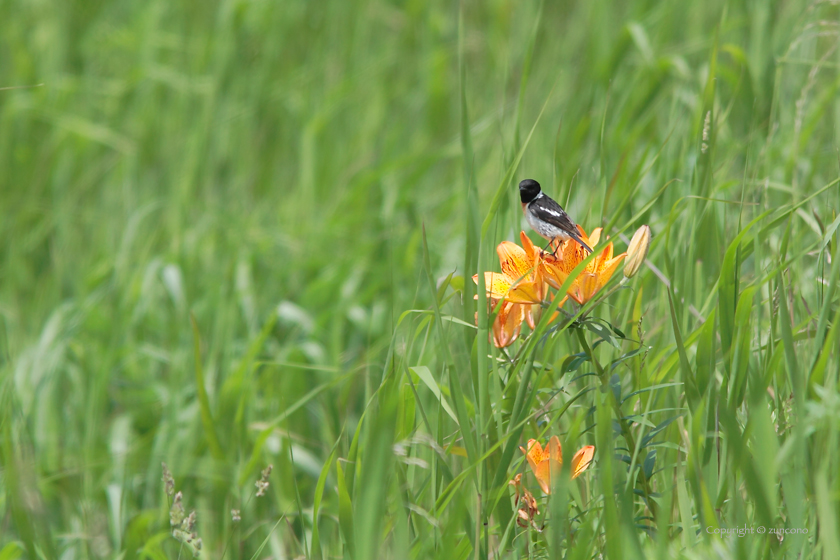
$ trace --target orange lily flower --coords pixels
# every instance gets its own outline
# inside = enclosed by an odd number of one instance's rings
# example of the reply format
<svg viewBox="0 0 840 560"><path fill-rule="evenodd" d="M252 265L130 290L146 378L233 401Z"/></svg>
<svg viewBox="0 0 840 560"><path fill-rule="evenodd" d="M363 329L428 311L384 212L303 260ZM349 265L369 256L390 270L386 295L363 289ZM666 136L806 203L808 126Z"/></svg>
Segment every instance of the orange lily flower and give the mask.
<svg viewBox="0 0 840 560"><path fill-rule="evenodd" d="M518 338L523 320L527 323L531 329L535 329L535 317L539 317L540 305L549 294L549 286L553 281L548 263L556 260L554 256L537 248L523 230L520 234L522 247L505 240L497 246L502 272L485 272L485 284L490 305L493 310L502 302L497 316L493 324L491 335L495 345L500 348L508 346ZM565 296L555 305L557 294L553 294L550 307L555 309L551 321L555 319L559 313L556 309L563 306L569 296ZM473 275L473 280L478 285L478 275Z"/></svg>
<svg viewBox="0 0 840 560"><path fill-rule="evenodd" d="M594 259L587 264L584 270L574 281L572 285L568 290L568 296L581 305L590 300L600 289L604 287L627 254L623 253L613 258L613 243L609 242ZM555 254L546 254L544 260L545 280L558 290L576 266L588 256L584 248L574 240L569 239L556 246ZM591 236L587 236L582 227L578 225L578 229L582 239L591 247L596 247L603 229L597 228L593 230Z"/></svg>
<svg viewBox="0 0 840 560"><path fill-rule="evenodd" d="M558 436L552 436L544 449L538 441L529 438L527 452L524 447L519 447L526 456L529 464L541 488L546 494L550 494L551 478L552 472L558 472L562 462L562 449ZM591 445L582 448L575 454L572 460L572 480L578 476L589 467L594 456L595 447Z"/></svg>
<svg viewBox="0 0 840 560"><path fill-rule="evenodd" d="M502 272L485 272L485 284L490 305L493 309L503 300L502 306L494 322L491 334L494 344L500 348L508 346L518 338L523 320L527 320L528 324L533 328L534 322L530 307L540 304L545 290L543 281L537 281L533 263L524 249L509 241L504 241L497 246ZM478 275L474 275L473 279L478 285Z"/></svg>
<svg viewBox="0 0 840 560"><path fill-rule="evenodd" d="M509 302L523 304L535 304L541 302L541 290L537 285L533 263L524 249L509 241L504 241L497 246L497 251L503 273L485 272L485 283L488 297L497 300L504 299ZM478 285L478 275L474 275L473 279Z"/></svg>

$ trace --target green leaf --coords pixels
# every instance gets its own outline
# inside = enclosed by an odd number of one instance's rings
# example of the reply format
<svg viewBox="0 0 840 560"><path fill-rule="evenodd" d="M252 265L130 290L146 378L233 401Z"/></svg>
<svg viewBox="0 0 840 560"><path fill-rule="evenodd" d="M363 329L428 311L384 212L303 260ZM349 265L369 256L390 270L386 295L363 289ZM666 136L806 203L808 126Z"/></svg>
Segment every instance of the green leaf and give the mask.
<svg viewBox="0 0 840 560"><path fill-rule="evenodd" d="M123 538L124 560L133 560L137 558L138 552L145 544L159 521L159 510L143 510L132 518L127 524Z"/></svg>
<svg viewBox="0 0 840 560"><path fill-rule="evenodd" d="M285 513L277 521L273 526L249 560L255 560L259 558L269 541L272 535L279 525L285 518Z"/></svg>
<svg viewBox="0 0 840 560"><path fill-rule="evenodd" d="M761 467L756 464L751 456L742 431L739 426L735 413L729 407L721 406L719 410L720 421L726 436L728 454L731 459L733 469L741 469L743 473L743 479L747 492L754 502L755 514L759 523L767 527L772 525L775 514L771 509L760 482L761 478L757 471Z"/></svg>
<svg viewBox="0 0 840 560"><path fill-rule="evenodd" d="M212 455L216 460L223 461L225 456L219 443L206 389L201 358L200 339L200 335L197 322L192 312L190 316L194 339L194 351L195 369L197 392L200 408L200 413L205 436Z"/></svg>
<svg viewBox="0 0 840 560"><path fill-rule="evenodd" d="M170 560L161 545L170 538L171 534L170 531L162 531L153 535L146 540L142 548L138 553L138 558L141 560L148 558L154 560Z"/></svg>
<svg viewBox="0 0 840 560"><path fill-rule="evenodd" d="M336 463L339 503L339 525L344 542L351 559L355 558L355 536L353 506L348 490L340 459L337 459Z"/></svg>
<svg viewBox="0 0 840 560"><path fill-rule="evenodd" d="M816 329L815 338L818 344L822 341L822 347L813 357L809 375L809 391L812 391L811 387L816 384L822 384L825 370L832 347L837 349L837 344L833 339L838 338L838 320L840 320L840 307L835 313L830 330L828 326L828 318L831 308L830 303L833 299L837 286L840 273L840 246L836 246L827 288L823 295L823 300Z"/></svg>
<svg viewBox="0 0 840 560"><path fill-rule="evenodd" d="M656 460L656 449L653 449L648 452L643 464L643 468L644 476L649 480L652 476L654 471Z"/></svg>
<svg viewBox="0 0 840 560"><path fill-rule="evenodd" d="M691 503L686 485L684 469L679 466L676 470L676 479L677 501L678 508L682 530L681 534L683 542L684 549L690 549L694 546L695 540L695 532L693 518L691 511Z"/></svg>
<svg viewBox="0 0 840 560"><path fill-rule="evenodd" d="M624 397L622 404L627 400L632 397L636 395L664 388L671 387L680 386L684 384L680 382L674 382L672 383L668 383L653 385L633 392Z"/></svg>
<svg viewBox="0 0 840 560"><path fill-rule="evenodd" d="M720 325L721 348L724 356L724 363L728 374L730 370L730 354L734 330L735 314L738 295L737 274L737 268L741 263L737 261L738 249L743 239L754 225L770 214L774 210L767 210L747 224L729 245L725 253L718 283L718 318Z"/></svg>
<svg viewBox="0 0 840 560"><path fill-rule="evenodd" d="M816 511L822 531L820 541L825 550L824 558L840 558L840 539L837 532L838 522L836 500L832 498L833 495L829 483L829 475L833 479L836 475L830 475L828 462L814 475L814 491L816 503Z"/></svg>
<svg viewBox="0 0 840 560"><path fill-rule="evenodd" d="M311 557L317 557L321 556L320 536L319 531L318 516L327 478L333 462L337 453L339 444L341 440L341 434L336 441L328 457L323 466L315 488L312 519Z"/></svg>
<svg viewBox="0 0 840 560"><path fill-rule="evenodd" d="M455 413L452 409L446 398L442 393L429 368L425 366L417 366L413 367L409 367L409 370L417 375L432 392L440 403L446 413L458 424L458 419Z"/></svg>
<svg viewBox="0 0 840 560"><path fill-rule="evenodd" d="M750 345L752 337L751 326L751 318L753 302L757 287L753 286L744 290L738 301L734 325L735 329L730 369L731 373L729 395L731 407L739 407L743 401L746 393L749 366L749 360L751 352ZM762 392L764 388L755 388Z"/></svg>
<svg viewBox="0 0 840 560"><path fill-rule="evenodd" d="M20 557L23 553L23 548L17 541L12 541L7 543L0 552L0 560L15 560Z"/></svg>
<svg viewBox="0 0 840 560"><path fill-rule="evenodd" d="M648 446L656 435L657 435L666 428L672 423L680 417L675 415L674 417L670 417L659 423L656 427L646 434L644 438L641 441L640 447L643 448Z"/></svg>
<svg viewBox="0 0 840 560"><path fill-rule="evenodd" d="M618 341L614 338L610 329L599 323L594 321L585 321L583 324L586 328L600 337L604 341L608 343L620 351L621 347Z"/></svg>
<svg viewBox="0 0 840 560"><path fill-rule="evenodd" d="M701 328L696 351L696 369L697 389L701 395L705 394L709 386L709 384L714 378L716 359L716 345L715 312L713 309L706 318L706 321Z"/></svg>
<svg viewBox="0 0 840 560"><path fill-rule="evenodd" d="M683 342L671 292L669 289L668 294L672 326L674 330L674 335L682 373L682 379L685 384L687 401L689 406L693 412L700 398L700 395L694 375L691 369Z"/></svg>
<svg viewBox="0 0 840 560"><path fill-rule="evenodd" d="M840 305L834 315L831 326L826 334L824 342L819 352L819 356L812 369L809 376L809 390L813 392L813 387L824 383L826 369L833 349L840 347Z"/></svg>

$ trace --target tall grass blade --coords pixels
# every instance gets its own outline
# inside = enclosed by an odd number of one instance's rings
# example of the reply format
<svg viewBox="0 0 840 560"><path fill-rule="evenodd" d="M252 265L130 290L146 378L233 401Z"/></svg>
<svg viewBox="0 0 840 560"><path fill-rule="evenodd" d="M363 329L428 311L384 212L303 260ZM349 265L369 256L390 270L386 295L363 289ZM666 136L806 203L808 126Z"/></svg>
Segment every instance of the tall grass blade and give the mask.
<svg viewBox="0 0 840 560"><path fill-rule="evenodd" d="M191 314L190 318L193 332L196 387L199 402L201 418L205 436L209 448L213 456L217 460L222 461L225 457L219 442L206 388L203 371L200 343L200 335L198 325L194 315Z"/></svg>

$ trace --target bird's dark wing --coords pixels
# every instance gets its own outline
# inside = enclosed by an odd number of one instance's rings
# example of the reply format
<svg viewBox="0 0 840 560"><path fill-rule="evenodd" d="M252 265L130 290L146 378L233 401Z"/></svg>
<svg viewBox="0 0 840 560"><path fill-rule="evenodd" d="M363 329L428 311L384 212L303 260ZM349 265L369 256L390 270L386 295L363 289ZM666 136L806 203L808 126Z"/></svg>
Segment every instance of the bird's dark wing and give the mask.
<svg viewBox="0 0 840 560"><path fill-rule="evenodd" d="M571 234L577 234L576 226L571 220L563 209L557 203L550 199L544 197L532 204L531 209L534 213L535 217L560 229Z"/></svg>
<svg viewBox="0 0 840 560"><path fill-rule="evenodd" d="M537 218L556 227L566 233L577 242L591 253L592 249L581 239L576 226L559 204L547 197L543 197L532 205L532 210Z"/></svg>

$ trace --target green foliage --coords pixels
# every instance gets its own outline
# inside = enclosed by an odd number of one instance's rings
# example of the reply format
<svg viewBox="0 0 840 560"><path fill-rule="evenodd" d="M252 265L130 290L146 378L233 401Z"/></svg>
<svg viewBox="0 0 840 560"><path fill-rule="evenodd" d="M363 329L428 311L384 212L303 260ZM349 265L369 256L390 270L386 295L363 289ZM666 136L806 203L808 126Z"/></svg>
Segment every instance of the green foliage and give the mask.
<svg viewBox="0 0 840 560"><path fill-rule="evenodd" d="M9 0L0 8L0 558L174 558L194 552L173 537L160 462L169 464L187 516L195 509L195 533L179 527L178 537L207 558L505 558L840 558L840 395L840 215L838 168L840 9L835 2L776 1L388 2L382 0L174 2ZM488 339L493 318L479 271L498 269L495 247L523 229L516 183L535 177L587 231L603 226L620 253L635 227L649 223L654 235L647 267L598 306L567 303L557 322L548 313L504 351ZM538 495L539 514L524 528L508 481L521 472L527 489L539 489L519 448L555 434L563 441L566 472L577 448L595 444L595 461L578 479L558 481L550 498ZM273 463L265 495L256 496L255 481Z"/></svg>

